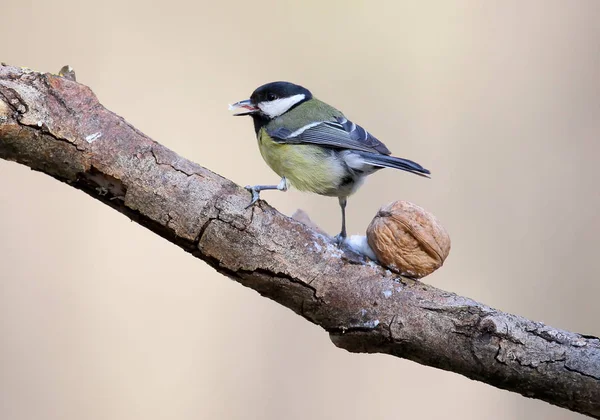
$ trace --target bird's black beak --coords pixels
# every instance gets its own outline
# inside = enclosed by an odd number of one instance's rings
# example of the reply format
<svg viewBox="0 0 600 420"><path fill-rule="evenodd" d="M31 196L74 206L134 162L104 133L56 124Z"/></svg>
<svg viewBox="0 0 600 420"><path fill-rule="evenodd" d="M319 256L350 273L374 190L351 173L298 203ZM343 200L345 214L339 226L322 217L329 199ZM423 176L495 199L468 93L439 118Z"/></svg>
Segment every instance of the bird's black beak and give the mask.
<svg viewBox="0 0 600 420"><path fill-rule="evenodd" d="M242 109L247 111L234 114L233 116L240 116L251 115L258 112L259 108L252 104L250 100L248 99L249 100L245 100L234 103L229 105L229 110L232 111L238 110Z"/></svg>

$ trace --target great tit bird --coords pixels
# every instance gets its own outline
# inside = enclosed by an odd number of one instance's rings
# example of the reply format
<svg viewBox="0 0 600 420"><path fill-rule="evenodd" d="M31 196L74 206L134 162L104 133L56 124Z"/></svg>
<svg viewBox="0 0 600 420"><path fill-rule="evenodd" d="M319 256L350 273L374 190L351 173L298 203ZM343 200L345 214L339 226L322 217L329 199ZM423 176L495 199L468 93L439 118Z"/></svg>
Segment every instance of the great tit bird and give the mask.
<svg viewBox="0 0 600 420"><path fill-rule="evenodd" d="M411 160L394 157L385 145L360 126L350 121L338 110L314 97L310 91L303 87L289 82L278 81L266 84L256 89L248 100L243 100L230 105L230 110L244 110L234 116L252 116L261 155L266 162L281 178L279 185L257 185L244 187L253 194L249 207L257 201L262 190L275 190L286 191L290 185L299 190L312 192L327 196L338 197L342 215L341 232L335 237L339 245L346 237L346 225L345 210L348 197L358 189L366 177L382 168L395 168L426 177L431 172Z"/></svg>

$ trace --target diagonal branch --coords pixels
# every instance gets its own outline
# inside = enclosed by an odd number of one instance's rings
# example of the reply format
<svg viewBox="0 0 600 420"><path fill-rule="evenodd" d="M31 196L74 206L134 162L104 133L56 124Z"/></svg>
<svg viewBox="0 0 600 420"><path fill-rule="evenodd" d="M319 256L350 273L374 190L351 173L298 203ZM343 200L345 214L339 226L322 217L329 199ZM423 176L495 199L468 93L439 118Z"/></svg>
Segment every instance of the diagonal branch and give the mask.
<svg viewBox="0 0 600 420"><path fill-rule="evenodd" d="M420 282L401 278L374 264L366 264L360 256L339 250L327 236L281 214L264 202L245 210L249 194L233 182L181 157L142 134L123 119L103 107L89 88L65 78L0 65L0 158L21 163L77 188L115 209L209 264L221 273L289 308L327 331L335 345L353 352L385 353L461 374L474 379L600 419L600 339L560 330L488 307L470 299L440 290Z"/></svg>

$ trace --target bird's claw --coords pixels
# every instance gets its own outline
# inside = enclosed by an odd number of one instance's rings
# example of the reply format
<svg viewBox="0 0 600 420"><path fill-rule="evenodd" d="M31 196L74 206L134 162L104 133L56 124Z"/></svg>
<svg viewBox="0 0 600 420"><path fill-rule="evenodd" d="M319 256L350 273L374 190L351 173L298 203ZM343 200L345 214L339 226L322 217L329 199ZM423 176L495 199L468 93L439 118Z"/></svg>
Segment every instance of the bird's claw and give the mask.
<svg viewBox="0 0 600 420"><path fill-rule="evenodd" d="M338 247L341 247L343 244L346 238L346 237L344 234L343 237L341 233L334 237L334 239Z"/></svg>
<svg viewBox="0 0 600 420"><path fill-rule="evenodd" d="M260 190L258 190L255 186L251 186L250 185L243 187L247 190L252 193L252 199L250 203L244 208L247 209L251 207L259 200L260 196Z"/></svg>

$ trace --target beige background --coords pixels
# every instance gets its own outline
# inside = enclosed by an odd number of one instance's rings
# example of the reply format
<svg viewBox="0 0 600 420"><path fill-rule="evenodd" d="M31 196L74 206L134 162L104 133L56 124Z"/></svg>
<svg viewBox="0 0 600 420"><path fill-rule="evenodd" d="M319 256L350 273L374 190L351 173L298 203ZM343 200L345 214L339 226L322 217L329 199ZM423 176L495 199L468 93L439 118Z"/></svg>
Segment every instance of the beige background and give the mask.
<svg viewBox="0 0 600 420"><path fill-rule="evenodd" d="M105 105L163 144L241 184L277 182L277 178L260 159L249 120L231 118L226 104L246 98L257 85L280 78L303 84L381 138L395 154L416 160L434 172L431 182L391 170L375 174L349 203L349 230L362 233L379 206L396 199L412 200L436 214L450 231L454 246L445 267L426 281L511 312L579 332L600 335L598 256L600 229L597 161L600 150L600 4L597 0L320 2L203 1L173 0L152 6L146 1L11 1L2 1L0 60L52 73L68 62ZM333 347L325 333L284 308L215 273L209 267L80 192L16 164L0 161L0 419L437 419L573 419L581 416L445 372L381 355L354 355ZM340 228L337 200L294 192L264 194L264 198L288 215L300 206L333 235Z"/></svg>

